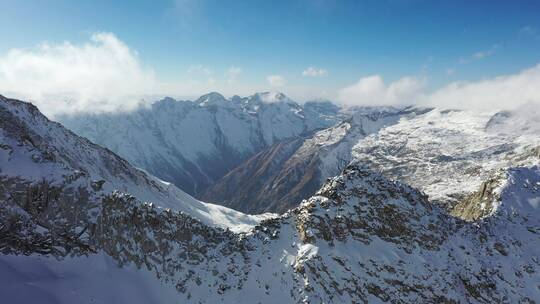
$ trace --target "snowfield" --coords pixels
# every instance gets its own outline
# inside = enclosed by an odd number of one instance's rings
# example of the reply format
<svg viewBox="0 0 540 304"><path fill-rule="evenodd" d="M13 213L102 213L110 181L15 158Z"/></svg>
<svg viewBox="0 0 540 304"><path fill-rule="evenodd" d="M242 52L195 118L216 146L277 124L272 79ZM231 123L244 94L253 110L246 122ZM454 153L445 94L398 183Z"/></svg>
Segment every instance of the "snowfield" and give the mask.
<svg viewBox="0 0 540 304"><path fill-rule="evenodd" d="M534 149L540 145L540 139L538 129L539 123L532 117L524 117L518 113L494 112L479 112L436 109L425 114L411 118L404 117L401 121L359 141L352 149L353 159L361 163L369 164L374 170L379 170L390 177L404 181L426 192L432 200L453 204L464 195L477 190L481 183L498 169L524 165L533 165L538 163L538 158L527 154L534 153Z"/></svg>

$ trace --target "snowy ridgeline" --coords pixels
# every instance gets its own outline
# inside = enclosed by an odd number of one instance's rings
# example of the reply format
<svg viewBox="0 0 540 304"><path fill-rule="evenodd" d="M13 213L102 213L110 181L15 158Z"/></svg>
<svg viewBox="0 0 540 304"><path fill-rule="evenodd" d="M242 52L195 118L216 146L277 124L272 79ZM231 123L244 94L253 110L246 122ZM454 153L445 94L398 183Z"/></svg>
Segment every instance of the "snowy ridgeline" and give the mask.
<svg viewBox="0 0 540 304"><path fill-rule="evenodd" d="M168 97L151 105L128 113L120 113L62 116L56 118L76 133L102 146L110 149L133 164L164 180L171 182L191 195L199 195L210 185L245 160L261 150L281 140L305 135L315 130L329 127L342 119L338 107L327 101L314 101L300 105L280 93L266 92L242 98L237 96L227 99L217 93L207 94L194 101L178 101Z"/></svg>
<svg viewBox="0 0 540 304"><path fill-rule="evenodd" d="M429 201L426 195L402 183L393 181L363 165L352 165L323 185L319 192L296 208L280 216L249 216L226 208L200 202L174 187L132 167L125 160L48 120L29 104L1 98L0 103L0 250L0 293L7 302L86 303L140 302L145 303L296 303L301 302L318 303L385 302L396 299L405 302L524 302L540 300L539 213L540 168L533 165L495 170L465 199L459 202L452 214ZM511 154L514 163L530 162L536 152L525 149L521 153ZM409 118L395 125L406 124Z"/></svg>
<svg viewBox="0 0 540 304"><path fill-rule="evenodd" d="M487 112L447 110L411 107L399 109L374 107L355 109L350 118L332 127L319 131L308 137L280 142L260 152L234 169L209 188L201 198L206 201L216 202L247 213L274 212L283 212L298 205L301 201L313 195L326 179L340 173L342 169L352 161L364 164L390 178L404 181L427 193L432 201L451 207L476 190L483 182L498 171L517 166L530 166L538 163L540 152L540 122L532 115L525 115L519 112Z"/></svg>
<svg viewBox="0 0 540 304"><path fill-rule="evenodd" d="M350 117L332 127L318 131L311 135L281 141L255 155L235 168L208 188L201 198L206 201L215 202L248 213L277 212L281 213L298 206L301 201L308 198L314 194L328 178L339 174L352 159L352 147L365 137L375 133L384 127L398 123L401 118L421 115L430 109L409 108L399 108L374 107L349 110Z"/></svg>
<svg viewBox="0 0 540 304"><path fill-rule="evenodd" d="M265 221L246 235L215 231L185 219L178 228L171 225L175 215L156 211L147 205L138 208L122 196L105 204L105 212L100 219L108 229L95 253L58 258L34 254L27 256L8 255L0 257L1 278L4 298L15 302L39 299L45 303L61 303L84 302L105 303L131 301L135 303L218 303L254 303L288 303L307 302L314 303L385 302L392 299L410 303L421 301L514 302L539 299L540 293L538 287L540 266L536 249L539 245L538 191L533 186L540 182L540 171L537 167L512 170L505 175L496 191L499 195L492 213L481 221L468 223L451 216L429 203L422 193L363 168L349 166L342 175L330 180L317 195L283 216ZM138 220L130 225L135 213Z"/></svg>
<svg viewBox="0 0 540 304"><path fill-rule="evenodd" d="M10 190L17 189L17 184L29 184L44 183L52 187L57 187L73 193L74 198L92 202L100 200L103 196L117 190L133 195L143 201L153 202L161 207L181 211L200 220L204 223L234 230L247 230L261 219L270 215L249 216L224 207L200 202L171 184L162 181L132 166L128 162L106 149L92 143L84 138L77 136L59 124L48 120L32 105L18 101L1 98L0 105L1 114L0 129L0 157L2 185L6 196Z"/></svg>

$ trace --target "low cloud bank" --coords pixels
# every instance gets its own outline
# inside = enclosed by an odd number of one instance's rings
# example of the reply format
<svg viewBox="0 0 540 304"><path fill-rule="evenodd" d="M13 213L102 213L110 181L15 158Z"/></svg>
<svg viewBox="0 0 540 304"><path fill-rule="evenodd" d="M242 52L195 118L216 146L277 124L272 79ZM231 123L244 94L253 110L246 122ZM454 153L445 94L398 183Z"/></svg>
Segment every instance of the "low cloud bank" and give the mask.
<svg viewBox="0 0 540 304"><path fill-rule="evenodd" d="M387 85L379 74L362 78L354 84L339 90L338 95L338 100L343 104L351 106L359 105L362 106L384 105L395 106L405 104L413 104L422 94L424 87L425 81L414 77L404 77Z"/></svg>
<svg viewBox="0 0 540 304"><path fill-rule="evenodd" d="M433 92L427 92L425 86L425 80L413 77L405 77L386 85L381 76L377 75L362 78L356 83L339 90L338 95L339 102L346 105L398 105L415 104L447 108L470 109L501 109L512 110L527 104L540 106L540 64L515 74L502 76L473 82L453 82Z"/></svg>
<svg viewBox="0 0 540 304"><path fill-rule="evenodd" d="M156 83L153 71L142 67L135 52L111 33L95 33L90 38L89 42L79 45L66 42L59 44L53 44L45 43L34 49L12 49L0 58L0 92L11 97L30 100L34 103L45 113L49 115L60 113L89 112L107 112L121 110L131 110L140 105L142 95L152 93Z"/></svg>

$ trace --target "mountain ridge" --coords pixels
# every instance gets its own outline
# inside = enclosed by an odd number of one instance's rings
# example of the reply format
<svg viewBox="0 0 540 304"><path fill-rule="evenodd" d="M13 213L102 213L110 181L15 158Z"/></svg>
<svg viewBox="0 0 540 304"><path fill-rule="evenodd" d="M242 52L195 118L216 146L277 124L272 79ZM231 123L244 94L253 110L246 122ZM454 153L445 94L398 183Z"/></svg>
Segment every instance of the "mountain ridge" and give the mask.
<svg viewBox="0 0 540 304"><path fill-rule="evenodd" d="M338 110L331 107L321 107L314 103L306 103L303 107L280 93L266 92L242 98L237 96L226 100L220 93L211 93L202 96L195 101L176 101L171 98L164 99L153 104L148 108L142 108L134 112L110 114L85 114L58 117L60 121L77 133L123 156L132 163L165 180L172 182L188 193L197 195L202 193L207 187L234 167L254 154L277 141L302 135L317 129L328 127L338 121Z"/></svg>
<svg viewBox="0 0 540 304"><path fill-rule="evenodd" d="M250 217L229 209L192 201L168 201L178 208L163 208L163 192L178 196L180 190L163 188L164 184L136 169L111 152L73 134L59 124L50 122L33 106L0 97L0 141L1 218L0 237L0 290L5 300L54 303L131 301L135 303L185 302L296 303L391 302L532 302L540 297L539 281L540 261L537 253L540 222L538 197L540 170L538 166L501 168L501 173L486 179L500 181L493 184L493 195L481 195L465 202L475 208L491 205L490 212L471 219L456 217L421 191L402 182L389 179L383 171L374 171L369 164L355 163L349 165L338 175L327 180L316 194L280 216ZM192 204L209 212L209 219L184 207ZM230 216L231 221L228 225L220 224L218 218ZM117 284L104 285L99 279ZM232 230L242 223L245 229ZM145 202L129 192L137 193Z"/></svg>
<svg viewBox="0 0 540 304"><path fill-rule="evenodd" d="M352 159L352 147L363 138L387 126L397 123L402 117L420 115L424 114L432 109L412 108L408 107L404 108L373 107L369 108L356 109L354 114L340 123L328 128L315 132L311 135L295 138L288 141L280 142L273 146L260 152L228 173L208 189L201 198L205 200L221 204L248 213L277 212L283 212L298 205L303 200L314 194L327 178L337 175Z"/></svg>

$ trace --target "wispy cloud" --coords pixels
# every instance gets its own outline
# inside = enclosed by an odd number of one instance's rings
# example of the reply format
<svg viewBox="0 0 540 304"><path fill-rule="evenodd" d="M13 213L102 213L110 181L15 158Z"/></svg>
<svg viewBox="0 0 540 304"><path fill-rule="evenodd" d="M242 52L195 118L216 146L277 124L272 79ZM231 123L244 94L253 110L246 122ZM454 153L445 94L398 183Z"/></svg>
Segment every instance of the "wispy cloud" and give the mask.
<svg viewBox="0 0 540 304"><path fill-rule="evenodd" d="M199 64L195 65L192 65L188 67L187 72L190 74L202 75L207 76L213 75L213 71L209 68Z"/></svg>
<svg viewBox="0 0 540 304"><path fill-rule="evenodd" d="M214 77L214 73L212 69L200 64L195 65L191 65L186 71L189 77L189 82L194 85L207 84L208 86L212 86L216 84L216 80Z"/></svg>
<svg viewBox="0 0 540 304"><path fill-rule="evenodd" d="M192 15L196 10L198 5L197 1L191 0L174 0L174 9L178 11L177 12L182 14L183 15Z"/></svg>
<svg viewBox="0 0 540 304"><path fill-rule="evenodd" d="M534 39L540 39L540 32L538 29L538 28L531 26L525 26L521 28L520 28L518 32L520 35L528 37L532 37Z"/></svg>
<svg viewBox="0 0 540 304"><path fill-rule="evenodd" d="M476 61L484 59L493 55L497 50L500 47L497 43L490 48L486 50L480 51L478 51L468 56L459 58L459 63L461 64L465 64Z"/></svg>
<svg viewBox="0 0 540 304"><path fill-rule="evenodd" d="M279 75L270 75L267 77L267 81L271 87L282 87L286 85L286 82L283 76Z"/></svg>
<svg viewBox="0 0 540 304"><path fill-rule="evenodd" d="M232 66L227 70L227 71L225 74L226 80L228 84L234 83L238 77L242 72L242 70L240 67Z"/></svg>
<svg viewBox="0 0 540 304"><path fill-rule="evenodd" d="M303 76L306 77L319 77L326 76L327 74L327 70L325 69L314 67L307 67L302 73Z"/></svg>

